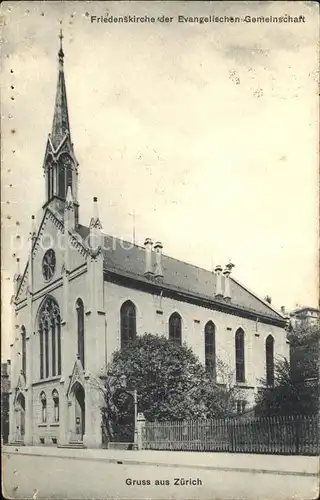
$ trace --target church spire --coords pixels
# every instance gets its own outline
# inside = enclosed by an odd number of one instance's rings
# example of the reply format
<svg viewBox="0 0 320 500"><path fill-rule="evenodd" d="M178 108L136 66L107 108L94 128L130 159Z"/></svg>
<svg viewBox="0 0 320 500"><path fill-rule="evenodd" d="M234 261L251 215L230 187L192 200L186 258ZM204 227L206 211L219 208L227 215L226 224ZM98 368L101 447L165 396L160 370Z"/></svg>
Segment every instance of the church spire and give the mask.
<svg viewBox="0 0 320 500"><path fill-rule="evenodd" d="M68 111L66 89L64 73L64 54L62 44L63 37L62 30L60 30L60 48L58 53L59 65L59 70L55 104L53 121L51 137L51 142L56 149L64 138L67 133L70 137L70 129Z"/></svg>
<svg viewBox="0 0 320 500"><path fill-rule="evenodd" d="M62 44L63 36L61 29L59 37L60 39L60 44L58 52L58 80L53 118L52 131L48 138L43 165L45 177L45 202L43 206L44 209L49 206L63 221L65 204L69 210L72 203L75 208L69 212L74 212L75 225L78 225L78 210L79 206L78 199L78 163L75 157L73 143L71 142L66 90L64 70L64 53Z"/></svg>

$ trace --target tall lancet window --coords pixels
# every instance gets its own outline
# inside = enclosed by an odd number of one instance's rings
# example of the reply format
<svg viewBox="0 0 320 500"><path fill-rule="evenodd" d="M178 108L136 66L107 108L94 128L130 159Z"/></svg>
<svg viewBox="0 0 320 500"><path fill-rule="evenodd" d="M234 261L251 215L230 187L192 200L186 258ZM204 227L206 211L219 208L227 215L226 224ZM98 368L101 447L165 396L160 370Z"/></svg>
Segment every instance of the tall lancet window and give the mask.
<svg viewBox="0 0 320 500"><path fill-rule="evenodd" d="M49 200L52 198L54 190L54 174L53 167L52 163L48 163L48 169L47 173L48 181L48 194L47 192L48 200Z"/></svg>
<svg viewBox="0 0 320 500"><path fill-rule="evenodd" d="M54 389L52 393L52 395L54 406L54 422L59 422L59 395L56 389Z"/></svg>
<svg viewBox="0 0 320 500"><path fill-rule="evenodd" d="M120 313L121 331L121 348L126 346L129 341L135 340L136 336L136 310L134 305L131 301L127 301L122 305Z"/></svg>
<svg viewBox="0 0 320 500"><path fill-rule="evenodd" d="M51 318L51 331L52 351L51 350L52 357L52 375L55 376L56 374L57 369L56 358L56 318Z"/></svg>
<svg viewBox="0 0 320 500"><path fill-rule="evenodd" d="M245 362L244 339L244 331L240 328L236 331L235 338L235 348L236 370L236 381L239 382L245 382Z"/></svg>
<svg viewBox="0 0 320 500"><path fill-rule="evenodd" d="M272 335L269 335L266 340L265 346L266 358L266 379L267 385L272 386L274 385L274 339Z"/></svg>
<svg viewBox="0 0 320 500"><path fill-rule="evenodd" d="M216 360L215 337L215 327L212 321L209 321L205 326L205 365L206 371L214 377L216 376Z"/></svg>
<svg viewBox="0 0 320 500"><path fill-rule="evenodd" d="M182 325L181 316L177 313L175 312L170 316L169 321L169 340L171 340L177 343L177 344L181 345L182 341L182 334L181 336Z"/></svg>
<svg viewBox="0 0 320 500"><path fill-rule="evenodd" d="M67 192L67 188L70 186L72 189L72 161L69 155L64 154L59 158L58 165L58 176L59 180L58 185L59 196L65 199Z"/></svg>
<svg viewBox="0 0 320 500"><path fill-rule="evenodd" d="M26 330L24 326L22 326L21 331L21 341L22 353L21 351L22 359L22 367L21 365L23 375L26 377Z"/></svg>
<svg viewBox="0 0 320 500"><path fill-rule="evenodd" d="M78 345L78 353L83 369L85 368L85 352L84 331L84 307L83 303L81 299L78 299L76 303L77 319L77 323Z"/></svg>
<svg viewBox="0 0 320 500"><path fill-rule="evenodd" d="M65 198L66 194L66 187L65 170L64 165L60 162L59 161L58 168L58 196L62 198Z"/></svg>
<svg viewBox="0 0 320 500"><path fill-rule="evenodd" d="M40 346L39 350L40 356L40 379L47 378L61 374L61 320L59 307L55 300L49 297L42 304L38 314L38 329Z"/></svg>
<svg viewBox="0 0 320 500"><path fill-rule="evenodd" d="M44 331L45 351L45 378L48 378L49 376L49 363L50 365L49 358L49 325L47 320L45 321L44 322Z"/></svg>
<svg viewBox="0 0 320 500"><path fill-rule="evenodd" d="M47 401L45 393L42 391L40 395L41 405L41 419L42 423L46 423L47 419Z"/></svg>

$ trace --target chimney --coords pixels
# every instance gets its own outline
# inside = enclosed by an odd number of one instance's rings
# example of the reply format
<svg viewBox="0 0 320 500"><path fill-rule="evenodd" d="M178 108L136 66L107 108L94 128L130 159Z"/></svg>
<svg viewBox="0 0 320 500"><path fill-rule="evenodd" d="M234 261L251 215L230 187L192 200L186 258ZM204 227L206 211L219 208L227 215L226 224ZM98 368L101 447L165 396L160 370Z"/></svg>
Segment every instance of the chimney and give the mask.
<svg viewBox="0 0 320 500"><path fill-rule="evenodd" d="M286 314L285 307L286 306L281 306L281 308L280 309L282 314L285 315Z"/></svg>
<svg viewBox="0 0 320 500"><path fill-rule="evenodd" d="M154 249L156 253L156 262L155 277L160 278L164 277L163 276L162 263L162 253L163 245L159 241L155 243L154 248Z"/></svg>
<svg viewBox="0 0 320 500"><path fill-rule="evenodd" d="M235 265L230 262L225 266L223 273L225 277L225 290L224 299L227 301L231 301L230 279L230 276L232 269L234 266Z"/></svg>
<svg viewBox="0 0 320 500"><path fill-rule="evenodd" d="M222 284L222 266L220 265L216 265L215 270L214 270L216 274L216 288L215 295L218 299L219 298L223 297Z"/></svg>
<svg viewBox="0 0 320 500"><path fill-rule="evenodd" d="M144 243L145 249L145 273L143 273L147 276L150 276L154 274L152 266L152 249L153 243L151 239L147 237Z"/></svg>

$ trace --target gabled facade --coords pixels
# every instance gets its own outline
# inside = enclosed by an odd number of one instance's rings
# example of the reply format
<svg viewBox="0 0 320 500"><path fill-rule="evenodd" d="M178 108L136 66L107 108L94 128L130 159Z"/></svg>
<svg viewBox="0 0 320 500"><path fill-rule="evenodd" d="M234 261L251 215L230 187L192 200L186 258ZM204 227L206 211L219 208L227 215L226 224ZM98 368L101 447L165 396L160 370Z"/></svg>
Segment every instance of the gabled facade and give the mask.
<svg viewBox="0 0 320 500"><path fill-rule="evenodd" d="M48 137L43 166L45 175L46 195L42 217L37 226L33 217L31 225L29 259L22 274L18 268L14 278L15 293L12 299L14 334L11 359L10 430L10 443L67 445L80 442L89 447L101 447L102 440L99 392L96 388L96 382L114 351L136 336L145 332L168 336L172 341L189 344L200 359L215 375L218 383L223 383L224 375L219 368L217 359L227 365L242 393L241 406L245 402L252 407L259 380L272 370L274 357L288 355L284 317L230 276L233 264L227 264L224 270L218 265L213 273L162 254L162 244L146 238L144 248L104 234L98 214L97 199L93 198L93 214L88 226L80 225L78 191L78 165L71 140L64 72L64 56L61 44L59 52L59 72L52 130Z"/></svg>

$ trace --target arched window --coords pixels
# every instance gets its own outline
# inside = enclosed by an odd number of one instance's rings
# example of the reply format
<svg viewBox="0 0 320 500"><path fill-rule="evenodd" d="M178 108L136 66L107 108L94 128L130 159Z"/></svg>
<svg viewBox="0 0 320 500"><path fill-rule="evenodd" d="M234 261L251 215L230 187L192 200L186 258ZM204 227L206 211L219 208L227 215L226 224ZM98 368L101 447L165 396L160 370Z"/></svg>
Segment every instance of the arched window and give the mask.
<svg viewBox="0 0 320 500"><path fill-rule="evenodd" d="M43 342L43 338L44 336L43 327L41 323L39 326L39 332L40 350L40 379L43 379L44 377L44 359Z"/></svg>
<svg viewBox="0 0 320 500"><path fill-rule="evenodd" d="M56 374L56 330L56 320L55 318L51 318L51 330L52 336L51 334L52 346L52 375L55 376Z"/></svg>
<svg viewBox="0 0 320 500"><path fill-rule="evenodd" d="M216 373L216 362L215 339L215 327L212 321L209 321L205 326L205 365L207 372L211 374L215 377Z"/></svg>
<svg viewBox="0 0 320 500"><path fill-rule="evenodd" d="M47 177L48 181L47 186L48 191L47 192L47 199L49 200L51 199L52 183L52 179L51 175L52 173L52 169L51 164L48 168Z"/></svg>
<svg viewBox="0 0 320 500"><path fill-rule="evenodd" d="M274 339L272 335L269 335L266 340L265 344L266 356L266 379L267 385L271 386L274 385Z"/></svg>
<svg viewBox="0 0 320 500"><path fill-rule="evenodd" d="M26 376L26 331L24 326L22 326L21 330L21 334L22 352L22 372L25 378Z"/></svg>
<svg viewBox="0 0 320 500"><path fill-rule="evenodd" d="M241 328L237 330L235 337L235 347L236 369L236 381L239 382L245 382L245 365L244 342L244 332Z"/></svg>
<svg viewBox="0 0 320 500"><path fill-rule="evenodd" d="M78 353L83 369L85 368L85 357L84 336L84 307L83 303L81 299L78 299L76 303L77 319L77 324L78 346Z"/></svg>
<svg viewBox="0 0 320 500"><path fill-rule="evenodd" d="M54 193L54 165L53 160L51 156L49 156L47 160L47 166L46 164L47 172L47 198L49 201L52 197Z"/></svg>
<svg viewBox="0 0 320 500"><path fill-rule="evenodd" d="M57 391L58 390L53 390L52 395L53 400L54 404L54 422L59 422L59 395Z"/></svg>
<svg viewBox="0 0 320 500"><path fill-rule="evenodd" d="M44 392L41 392L40 396L41 404L41 419L42 423L46 423L47 419L47 401L46 396Z"/></svg>
<svg viewBox="0 0 320 500"><path fill-rule="evenodd" d="M65 198L66 194L66 177L64 165L60 162L59 161L58 168L58 193L61 198Z"/></svg>
<svg viewBox="0 0 320 500"><path fill-rule="evenodd" d="M58 165L58 191L60 197L65 198L66 196L68 186L72 187L72 168L73 162L69 155L64 154L59 158Z"/></svg>
<svg viewBox="0 0 320 500"><path fill-rule="evenodd" d="M136 310L134 305L131 301L127 301L122 305L120 313L121 327L121 348L125 346L129 341L135 340L136 336Z"/></svg>
<svg viewBox="0 0 320 500"><path fill-rule="evenodd" d="M44 331L45 351L45 377L48 378L49 376L49 326L48 321L45 321L44 324Z"/></svg>
<svg viewBox="0 0 320 500"><path fill-rule="evenodd" d="M42 305L38 315L38 327L40 346L40 379L47 378L61 374L61 318L58 304L51 298L46 298Z"/></svg>
<svg viewBox="0 0 320 500"><path fill-rule="evenodd" d="M171 340L181 345L182 341L181 334L182 327L181 322L181 317L178 313L174 313L170 316L169 321L169 340Z"/></svg>

